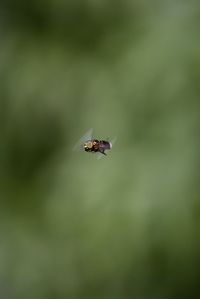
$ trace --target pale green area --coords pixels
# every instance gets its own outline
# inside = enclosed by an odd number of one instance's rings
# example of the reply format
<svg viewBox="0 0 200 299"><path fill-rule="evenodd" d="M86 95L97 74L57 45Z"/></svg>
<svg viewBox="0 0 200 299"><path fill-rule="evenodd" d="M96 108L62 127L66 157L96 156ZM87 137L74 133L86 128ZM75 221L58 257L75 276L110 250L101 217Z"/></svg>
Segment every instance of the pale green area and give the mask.
<svg viewBox="0 0 200 299"><path fill-rule="evenodd" d="M0 3L0 299L52 299L56 298L83 299L200 299L199 283L200 269L200 197L200 1L147 1L53 0L39 1L5 0ZM92 126L96 138L117 137L117 141L107 157L97 160L94 154L72 151L74 144Z"/></svg>

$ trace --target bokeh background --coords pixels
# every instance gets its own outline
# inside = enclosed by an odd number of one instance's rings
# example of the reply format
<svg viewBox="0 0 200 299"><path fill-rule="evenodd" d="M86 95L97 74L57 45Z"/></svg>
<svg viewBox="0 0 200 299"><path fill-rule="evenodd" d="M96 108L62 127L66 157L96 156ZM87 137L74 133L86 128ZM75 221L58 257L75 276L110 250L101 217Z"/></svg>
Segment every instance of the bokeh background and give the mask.
<svg viewBox="0 0 200 299"><path fill-rule="evenodd" d="M0 4L0 299L51 299L55 298L86 299L147 299L200 298L199 280L200 272L200 200L200 137L200 101L200 3L194 0L139 1L117 0L41 0L2 0ZM96 138L118 137L113 150L100 160L88 153L72 151L74 144L92 126Z"/></svg>

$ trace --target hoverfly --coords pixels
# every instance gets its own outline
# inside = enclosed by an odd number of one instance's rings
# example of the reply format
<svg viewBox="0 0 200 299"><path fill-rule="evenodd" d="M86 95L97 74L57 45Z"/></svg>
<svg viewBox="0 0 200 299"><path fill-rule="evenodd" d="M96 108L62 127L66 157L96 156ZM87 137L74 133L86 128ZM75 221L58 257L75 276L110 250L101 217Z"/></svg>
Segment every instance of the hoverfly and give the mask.
<svg viewBox="0 0 200 299"><path fill-rule="evenodd" d="M100 140L93 138L92 133L93 130L91 128L87 133L83 135L76 145L74 146L73 150L79 150L77 149L83 150L87 152L94 153L98 153L103 155L107 155L105 151L109 150L111 149L113 144L115 141L114 139L112 142L105 140Z"/></svg>

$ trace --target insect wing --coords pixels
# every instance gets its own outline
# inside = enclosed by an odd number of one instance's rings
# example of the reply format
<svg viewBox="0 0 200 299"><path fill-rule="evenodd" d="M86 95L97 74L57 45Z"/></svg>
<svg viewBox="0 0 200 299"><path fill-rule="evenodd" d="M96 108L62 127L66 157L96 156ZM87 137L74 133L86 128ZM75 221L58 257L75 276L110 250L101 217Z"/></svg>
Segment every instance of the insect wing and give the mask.
<svg viewBox="0 0 200 299"><path fill-rule="evenodd" d="M84 150L84 143L89 140L92 140L92 135L93 129L91 129L87 131L79 140L75 145L73 148L73 151L80 151Z"/></svg>
<svg viewBox="0 0 200 299"><path fill-rule="evenodd" d="M110 148L112 148L112 147L115 143L117 139L116 137L110 141Z"/></svg>
<svg viewBox="0 0 200 299"><path fill-rule="evenodd" d="M99 153L96 153L97 156L97 160L99 160L106 157L106 156L101 153L97 152Z"/></svg>

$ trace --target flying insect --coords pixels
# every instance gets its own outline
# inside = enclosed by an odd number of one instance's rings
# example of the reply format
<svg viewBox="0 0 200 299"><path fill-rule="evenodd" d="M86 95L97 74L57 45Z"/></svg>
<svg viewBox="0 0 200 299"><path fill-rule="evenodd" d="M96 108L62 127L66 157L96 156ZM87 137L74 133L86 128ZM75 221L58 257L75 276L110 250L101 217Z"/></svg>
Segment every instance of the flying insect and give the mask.
<svg viewBox="0 0 200 299"><path fill-rule="evenodd" d="M99 140L92 137L92 129L87 132L87 133L83 135L77 144L75 145L74 150L80 149L81 150L92 153L99 153L103 155L107 155L105 151L112 149L112 146L115 140L112 141L112 142L105 140Z"/></svg>

